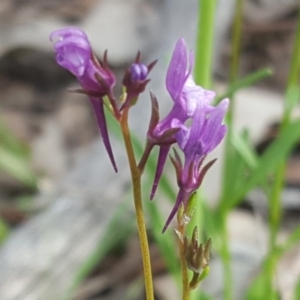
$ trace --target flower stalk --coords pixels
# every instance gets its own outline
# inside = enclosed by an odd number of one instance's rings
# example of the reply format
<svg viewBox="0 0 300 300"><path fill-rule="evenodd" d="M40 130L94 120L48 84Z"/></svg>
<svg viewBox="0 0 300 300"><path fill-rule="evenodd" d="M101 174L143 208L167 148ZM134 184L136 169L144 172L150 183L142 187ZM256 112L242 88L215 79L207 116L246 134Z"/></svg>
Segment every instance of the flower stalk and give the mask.
<svg viewBox="0 0 300 300"><path fill-rule="evenodd" d="M185 253L185 247L184 240L186 229L186 223L184 220L184 207L182 204L180 208L178 211L177 216L177 220L178 226L176 231L178 238L178 243L180 259L181 268L182 280L182 300L188 300L189 298L190 292L189 283L188 270L186 258Z"/></svg>
<svg viewBox="0 0 300 300"><path fill-rule="evenodd" d="M209 271L209 265L211 246L211 239L208 239L205 244L199 243L198 238L198 230L197 225L194 229L190 239L186 234L186 227L190 221L192 217L194 210L194 206L196 198L195 196L192 196L189 203L188 207L186 209L182 203L177 213L177 229L175 229L178 239L179 250L181 266L182 280L182 300L188 300L191 291L197 288L201 281L208 275ZM188 271L189 270L193 272L191 280L189 280Z"/></svg>
<svg viewBox="0 0 300 300"><path fill-rule="evenodd" d="M130 135L130 131L128 125L128 119L129 107L125 107L122 116L120 120L120 125L127 155L129 163L132 181L134 202L136 214L138 230L140 242L143 264L146 295L146 300L154 300L152 275L150 256L148 241L145 222L143 211L142 201L141 186L141 173L136 163L135 157Z"/></svg>

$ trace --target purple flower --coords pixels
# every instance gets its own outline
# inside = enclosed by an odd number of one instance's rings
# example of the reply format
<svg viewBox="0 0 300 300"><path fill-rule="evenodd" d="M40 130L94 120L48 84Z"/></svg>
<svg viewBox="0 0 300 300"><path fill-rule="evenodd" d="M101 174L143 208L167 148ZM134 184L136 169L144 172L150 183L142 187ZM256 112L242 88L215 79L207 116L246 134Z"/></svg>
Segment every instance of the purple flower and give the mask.
<svg viewBox="0 0 300 300"><path fill-rule="evenodd" d="M155 194L171 145L176 142L175 134L188 118L188 113L186 99L185 83L190 76L193 59L192 53L189 54L189 66L188 64L187 51L185 42L183 39L179 39L174 49L167 73L166 84L167 89L174 103L173 107L169 114L164 119L159 122L159 113L158 104L154 96L152 94L152 120L151 120L148 132L148 144L149 148L159 144L160 148L156 172L150 198L152 200Z"/></svg>
<svg viewBox="0 0 300 300"><path fill-rule="evenodd" d="M176 132L176 139L180 149L184 152L184 165L176 151L175 152L175 157L171 159L176 171L179 190L175 204L165 224L163 231L165 231L171 221L182 203L186 206L192 194L199 188L206 173L215 161L213 160L201 168L206 155L212 151L221 142L225 135L227 130L226 125L222 124L229 103L228 99L224 99L217 107L214 107L207 105L207 100L204 96L202 100L197 103L190 128L183 124L180 131Z"/></svg>
<svg viewBox="0 0 300 300"><path fill-rule="evenodd" d="M91 48L88 38L84 32L77 28L64 28L53 32L50 36L50 40L54 42L54 49L56 53L56 60L59 65L68 70L75 76L76 76L83 89L90 93L94 92L97 96L99 95L103 96L108 93L111 88L115 85L115 76L109 68L107 64L106 55L103 62L99 63L95 57ZM100 77L101 84L98 82Z"/></svg>
<svg viewBox="0 0 300 300"><path fill-rule="evenodd" d="M156 101L153 101L153 95L152 98L152 119L157 120L150 122L148 133L148 145L152 146L156 145L160 146L157 168L151 193L150 199L153 199L157 187L170 149L171 145L177 141L177 137L185 128L184 124L189 119L194 117L197 108L202 110L208 113L214 109L210 104L215 96L215 92L204 89L196 85L191 74L193 63L193 53L187 51L186 43L183 39L179 39L175 47L167 73L166 80L166 87L174 103L171 111L164 119L158 122L158 105ZM156 112L157 116L153 116Z"/></svg>
<svg viewBox="0 0 300 300"><path fill-rule="evenodd" d="M103 62L98 62L92 50L86 34L78 28L65 28L53 32L50 36L50 40L54 42L54 49L56 53L56 60L59 65L68 70L76 77L82 87L84 93L88 95L95 112L99 129L105 146L113 166L117 173L117 169L109 139L104 112L103 101L103 97L108 94L111 94L112 89L115 84L115 76L109 68L107 63L106 52L104 56Z"/></svg>
<svg viewBox="0 0 300 300"><path fill-rule="evenodd" d="M202 168L201 167L206 155L214 149L222 140L226 132L226 125L222 124L228 105L228 99L223 100L216 108L211 105L216 93L202 88L196 85L191 74L193 65L193 52L188 52L184 39L179 39L175 47L167 73L166 80L166 87L174 103L170 112L163 120L159 121L159 110L157 101L153 94L151 95L152 105L152 114L148 132L147 145L149 151L157 144L160 148L156 172L150 198L153 199L157 187L170 149L171 145L177 142L184 155L184 165L175 150L175 158L171 157L172 162L175 167L179 189L175 205L170 214L163 230L164 232L176 213L181 203L186 206L190 197L199 187L207 170L211 167L215 160L212 161ZM187 120L190 120L191 126L187 125Z"/></svg>

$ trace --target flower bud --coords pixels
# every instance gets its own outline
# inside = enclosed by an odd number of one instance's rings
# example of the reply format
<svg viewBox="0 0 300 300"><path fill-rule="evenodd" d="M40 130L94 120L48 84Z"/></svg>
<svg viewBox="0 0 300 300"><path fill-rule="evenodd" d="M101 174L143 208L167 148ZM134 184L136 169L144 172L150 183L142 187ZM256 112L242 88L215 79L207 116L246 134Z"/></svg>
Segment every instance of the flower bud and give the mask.
<svg viewBox="0 0 300 300"><path fill-rule="evenodd" d="M156 61L154 61L147 66L144 64L140 63L140 53L138 53L135 60L131 65L125 72L122 82L125 89L126 95L126 99L122 106L120 110L123 110L125 107L132 106L136 103L138 96L145 90L146 86L150 80L147 78L149 73L152 69L156 63Z"/></svg>
<svg viewBox="0 0 300 300"><path fill-rule="evenodd" d="M188 268L194 272L195 273L200 274L202 270L206 268L208 266L210 257L211 242L211 238L204 244L201 243L199 246L198 239L198 232L197 227L195 227L192 236L191 240L190 240L186 237L185 236L184 243L185 255Z"/></svg>
<svg viewBox="0 0 300 300"><path fill-rule="evenodd" d="M133 63L129 69L130 71L131 79L133 82L146 80L148 73L148 68L146 65L139 63Z"/></svg>

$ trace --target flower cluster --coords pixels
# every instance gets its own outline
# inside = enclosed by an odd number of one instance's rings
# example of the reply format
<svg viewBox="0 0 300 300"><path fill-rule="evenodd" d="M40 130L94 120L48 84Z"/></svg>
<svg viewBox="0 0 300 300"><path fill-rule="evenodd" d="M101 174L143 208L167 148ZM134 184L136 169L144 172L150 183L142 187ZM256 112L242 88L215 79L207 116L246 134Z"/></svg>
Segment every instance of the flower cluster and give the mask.
<svg viewBox="0 0 300 300"><path fill-rule="evenodd" d="M115 77L112 71L108 68L106 52L102 63L98 62L92 51L90 44L86 35L84 32L76 28L65 28L53 32L50 36L50 40L55 42L54 45L54 49L56 53L56 60L59 65L68 70L77 78L84 92L88 95L94 110L101 135L108 154L115 171L117 171L117 169L109 139L105 117L103 103L103 97L108 94L111 94L112 89L115 84Z"/></svg>
<svg viewBox="0 0 300 300"><path fill-rule="evenodd" d="M120 109L118 108L113 95L113 88L116 82L115 75L109 67L107 60L107 52L104 53L103 60L99 62L93 52L88 39L85 33L79 29L70 27L58 30L53 32L50 36L50 40L54 42L54 49L56 53L56 60L59 65L72 73L76 77L83 90L77 90L75 91L87 94L94 110L103 142L112 164L117 173L117 169L110 142L107 127L104 111L104 98L108 97L110 108L114 116L118 119L121 116L120 111L126 106L131 106L139 95L145 88L150 79L146 78L156 62L153 62L147 66L140 62L140 54L138 53L136 60L126 71L123 82L127 94L126 101Z"/></svg>
<svg viewBox="0 0 300 300"><path fill-rule="evenodd" d="M171 145L177 143L184 156L183 162L176 150L171 160L176 171L179 190L175 204L166 222L164 229L165 230L182 204L186 207L192 194L198 189L206 172L215 160L202 167L206 155L218 145L226 133L226 127L222 122L228 106L228 101L226 98L215 107L211 105L216 93L196 85L191 74L193 66L193 52L188 53L184 39L179 39L175 47L166 77L166 87L173 101L173 106L170 112L164 119L160 120L158 103L156 97L151 93L152 109L152 114L147 135L147 145L144 154L138 166L141 174L153 146L160 146L156 172L150 198L154 197ZM113 94L113 88L116 81L115 76L109 67L107 61L107 53L105 52L103 60L99 62L93 52L86 34L77 28L65 28L52 33L50 38L54 43L54 49L56 53L56 60L59 65L68 70L76 77L82 88L79 92L87 94L93 107L104 144L115 171L117 170L108 134L104 111L105 104L117 120L121 120L123 111L134 105L138 98L139 94L143 92L149 81L148 76L156 61L152 62L147 66L140 62L140 52L134 62L126 70L122 83L126 90L123 104L119 107Z"/></svg>
<svg viewBox="0 0 300 300"><path fill-rule="evenodd" d="M178 210L181 203L186 204L193 193L198 189L207 170L214 162L213 160L201 169L205 156L212 151L222 140L226 132L226 125L223 124L223 119L227 109L228 103L228 99L224 99L218 106L214 107L210 105L216 94L212 91L206 90L196 85L191 74L193 63L193 55L191 51L188 56L186 45L182 38L177 43L167 72L166 85L168 91L174 103L170 112L163 120L159 121L158 110L158 105L156 100L152 95L152 118L148 132L148 144L152 145L157 145L160 147L157 168L150 198L153 199L167 157L172 144L177 143L184 155L184 162L183 164L177 151L171 159L176 171L179 190L175 205L168 218L163 231L165 230ZM185 125L190 118L191 126Z"/></svg>

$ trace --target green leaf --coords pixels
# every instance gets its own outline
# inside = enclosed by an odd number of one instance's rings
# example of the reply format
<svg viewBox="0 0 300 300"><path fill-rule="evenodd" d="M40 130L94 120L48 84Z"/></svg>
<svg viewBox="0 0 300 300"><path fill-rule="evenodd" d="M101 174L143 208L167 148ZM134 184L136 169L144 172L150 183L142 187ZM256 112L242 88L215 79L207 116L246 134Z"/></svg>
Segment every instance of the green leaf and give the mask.
<svg viewBox="0 0 300 300"><path fill-rule="evenodd" d="M251 189L264 183L267 179L271 172L275 170L283 160L286 160L290 153L292 149L298 141L300 136L300 119L287 125L283 130L277 139L273 141L258 161L257 167L251 172L247 181L245 185L240 189L231 203L231 207L236 206Z"/></svg>
<svg viewBox="0 0 300 300"><path fill-rule="evenodd" d="M266 292L268 291L266 289L268 285L268 278L266 277L264 272L263 272L258 276L256 277L248 290L246 294L245 300L260 300L264 299L275 300L280 300L280 296L278 292L274 290ZM268 298L266 298L266 294L268 294Z"/></svg>
<svg viewBox="0 0 300 300"><path fill-rule="evenodd" d="M24 158L21 157L16 155L16 153L10 151L2 147L0 147L0 169L8 173L19 180L23 183L31 187L35 188L36 186L37 179L33 172L31 170L27 162Z"/></svg>
<svg viewBox="0 0 300 300"><path fill-rule="evenodd" d="M246 131L242 134L234 133L233 130L229 130L227 138L228 139L226 163L225 173L223 177L223 188L222 192L221 199L218 205L218 209L220 213L228 211L231 207L231 203L236 196L239 190L244 187L248 180L249 172L258 164L256 156L253 150L250 146Z"/></svg>
<svg viewBox="0 0 300 300"><path fill-rule="evenodd" d="M29 149L27 145L17 139L17 137L8 129L4 123L0 120L0 136L1 146L9 150L16 155L25 158L29 158Z"/></svg>
<svg viewBox="0 0 300 300"><path fill-rule="evenodd" d="M190 295L190 300L213 300L213 298L202 290L201 291L201 287L200 285L200 290L192 291Z"/></svg>
<svg viewBox="0 0 300 300"><path fill-rule="evenodd" d="M277 254L280 258L285 253L288 251L300 241L300 226L299 226L291 233L289 235L285 243L279 248L278 249L278 254Z"/></svg>
<svg viewBox="0 0 300 300"><path fill-rule="evenodd" d="M268 68L264 68L264 69L259 70L251 74L246 77L236 81L235 83L228 87L227 91L221 95L216 97L215 102L217 105L222 99L230 97L234 94L241 89L249 87L262 80L263 79L272 75L272 71Z"/></svg>
<svg viewBox="0 0 300 300"><path fill-rule="evenodd" d="M9 230L7 226L4 222L4 221L0 219L0 244L6 239L9 233Z"/></svg>
<svg viewBox="0 0 300 300"><path fill-rule="evenodd" d="M233 133L230 137L230 141L232 145L248 167L252 169L254 169L258 167L258 157L254 150L250 145L249 141L247 139L247 134L245 131L243 135L234 132Z"/></svg>
<svg viewBox="0 0 300 300"><path fill-rule="evenodd" d="M297 281L297 283L295 288L295 292L294 292L295 294L294 299L297 300L295 299L300 299L300 276Z"/></svg>

